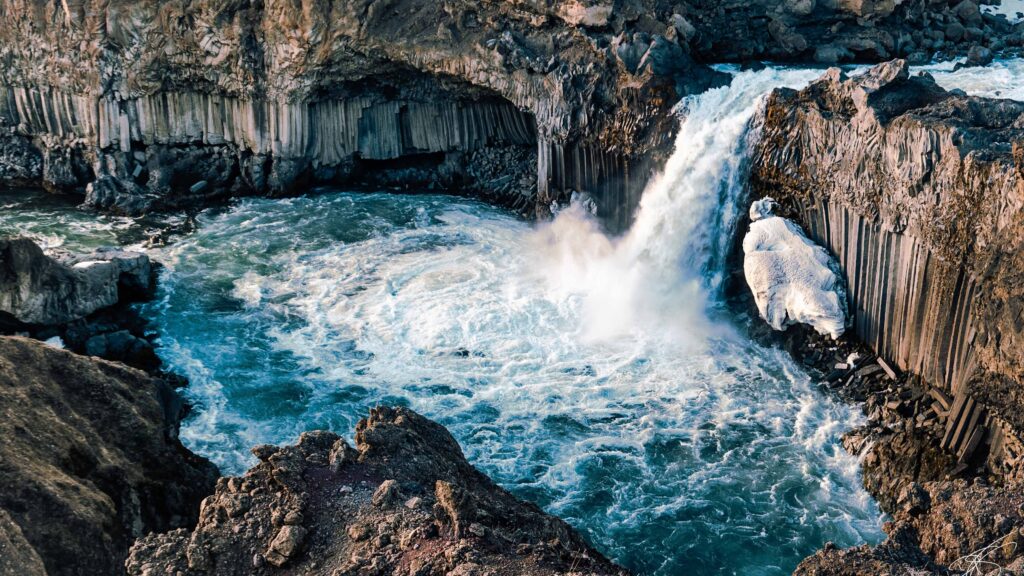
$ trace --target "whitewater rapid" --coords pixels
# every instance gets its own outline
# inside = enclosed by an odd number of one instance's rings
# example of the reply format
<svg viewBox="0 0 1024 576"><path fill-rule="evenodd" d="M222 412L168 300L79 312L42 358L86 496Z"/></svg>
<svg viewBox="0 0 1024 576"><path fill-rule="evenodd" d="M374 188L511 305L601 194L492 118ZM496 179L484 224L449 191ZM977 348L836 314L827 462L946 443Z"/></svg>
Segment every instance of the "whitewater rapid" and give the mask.
<svg viewBox="0 0 1024 576"><path fill-rule="evenodd" d="M143 310L161 337L161 354L171 370L187 375L193 411L181 432L188 447L214 460L225 473L240 473L253 462L248 450L257 443L292 443L302 431L325 427L346 435L371 406L381 403L407 405L448 426L472 462L513 492L568 520L605 553L642 575L709 574L777 575L790 573L798 561L831 540L842 546L881 540L879 510L861 487L856 461L840 448L840 435L862 421L855 409L831 401L785 353L755 345L734 329L721 303L724 261L745 196L745 157L759 100L773 87L804 85L823 71L769 69L737 74L732 86L687 99L678 108L686 119L666 171L647 188L634 226L624 237L608 238L579 202L546 225L533 226L490 206L460 198L323 191L286 200L246 199L199 214L192 232L149 254L165 264L158 299ZM72 200L24 191L0 194L0 234L29 235L48 247L82 251L109 244L138 247L169 224L187 230L180 215L156 223L76 211ZM944 86L986 96L1021 97L1022 61L954 72L952 63L925 67Z"/></svg>
<svg viewBox="0 0 1024 576"><path fill-rule="evenodd" d="M191 380L186 392L196 409L181 431L184 442L232 474L252 464L248 449L255 444L292 442L302 431L324 427L348 434L373 404L404 404L446 425L462 444L470 460L508 488L581 528L602 550L641 574L785 574L827 540L847 545L880 540L878 509L861 487L856 461L840 447L840 435L862 421L856 411L820 394L808 376L783 353L751 343L718 315L725 254L741 207L748 128L762 95L777 85L804 85L821 71L771 70L739 73L732 85L681 102L685 122L664 174L646 190L634 227L623 238L607 238L580 203L547 224L532 226L484 204L450 197L328 192L286 200L249 199L199 215L197 232L151 255L165 264L159 300L146 310L159 330L164 361Z"/></svg>

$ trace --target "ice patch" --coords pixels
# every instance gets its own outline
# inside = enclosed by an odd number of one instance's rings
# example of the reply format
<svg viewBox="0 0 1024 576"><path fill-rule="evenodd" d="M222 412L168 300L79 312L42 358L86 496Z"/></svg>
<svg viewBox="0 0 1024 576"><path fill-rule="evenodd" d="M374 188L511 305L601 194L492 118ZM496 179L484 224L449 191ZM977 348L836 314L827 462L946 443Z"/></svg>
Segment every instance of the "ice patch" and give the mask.
<svg viewBox="0 0 1024 576"><path fill-rule="evenodd" d="M745 275L761 315L776 331L795 324L811 325L818 332L838 339L845 331L847 314L845 289L838 273L838 265L825 250L808 239L800 227L786 219L773 214L776 204L770 197L754 202L750 210L751 226L743 242Z"/></svg>
<svg viewBox="0 0 1024 576"><path fill-rule="evenodd" d="M65 344L60 336L55 336L48 339L43 342L46 345L54 348L63 349L65 348Z"/></svg>

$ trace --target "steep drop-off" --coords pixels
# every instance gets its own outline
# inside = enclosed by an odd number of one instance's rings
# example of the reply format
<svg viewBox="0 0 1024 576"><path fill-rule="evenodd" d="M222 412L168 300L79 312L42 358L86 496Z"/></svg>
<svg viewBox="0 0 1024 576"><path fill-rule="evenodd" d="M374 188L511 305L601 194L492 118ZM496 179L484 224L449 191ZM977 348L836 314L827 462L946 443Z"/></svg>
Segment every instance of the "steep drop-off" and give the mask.
<svg viewBox="0 0 1024 576"><path fill-rule="evenodd" d="M904 509L906 496L922 490L914 482L942 481L928 490L961 494L965 486L947 483L950 477L964 476L997 486L1018 481L1024 473L1024 445L1021 441L1024 362L1021 267L1024 253L1024 181L1020 149L1024 133L1024 103L973 97L940 88L929 75L911 76L905 61L892 61L853 79L834 69L803 91L778 90L770 97L764 116L763 136L754 153L752 175L755 195L772 195L820 243L836 254L847 278L856 334L881 357L888 375L878 389L861 390L853 395L867 397L871 424L847 438L847 447L865 454L865 485L899 521L887 547L920 538L919 547L945 566L965 554L972 517L1005 519L984 527L992 537L1016 534L1020 521L997 509L1001 497L1014 489L992 488L994 496L977 496L976 509L953 513ZM863 379L852 371L843 384L847 389ZM964 538L938 538L947 527Z"/></svg>
<svg viewBox="0 0 1024 576"><path fill-rule="evenodd" d="M520 502L466 462L458 443L443 427L407 409L377 408L357 425L354 448L333 432L304 433L297 445L281 448L265 445L252 449L261 462L241 477L221 478L216 494L203 501L198 528L150 536L136 543L126 564L132 576L163 574L231 576L274 574L282 567L290 573L347 574L557 575L562 574L621 575L627 574L592 548L566 523L542 512L537 506Z"/></svg>

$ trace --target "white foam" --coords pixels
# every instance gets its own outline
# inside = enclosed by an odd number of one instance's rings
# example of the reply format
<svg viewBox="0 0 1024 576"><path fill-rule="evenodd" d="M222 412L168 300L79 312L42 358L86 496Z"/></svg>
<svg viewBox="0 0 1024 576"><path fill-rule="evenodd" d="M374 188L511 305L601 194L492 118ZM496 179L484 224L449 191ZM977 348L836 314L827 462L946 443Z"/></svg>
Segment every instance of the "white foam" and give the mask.
<svg viewBox="0 0 1024 576"><path fill-rule="evenodd" d="M722 278L721 269L744 190L743 154L748 125L762 95L774 85L807 82L821 71L770 71L740 74L732 87L689 100L677 147L666 173L648 188L636 225L622 238L603 235L582 200L562 210L552 223L534 228L490 207L454 198L335 194L279 201L246 198L227 210L201 214L198 232L154 256L167 264L161 286L164 298L149 311L163 336L162 357L193 383L186 391L196 408L180 435L191 448L214 459L228 474L245 470L251 444L290 442L306 429L323 426L347 434L368 407L380 403L404 403L450 428L472 461L501 483L582 527L603 550L646 574L750 572L778 562L780 545L810 552L821 545L820 534L851 544L878 537L877 509L862 493L854 459L843 453L838 435L862 419L856 411L820 396L807 376L781 351L763 349L709 318ZM788 551L785 563L795 564L800 554ZM741 557L728 549L752 550Z"/></svg>
<svg viewBox="0 0 1024 576"><path fill-rule="evenodd" d="M989 14L1006 16L1009 22L1014 23L1021 22L1024 18L1024 0L1001 0L1001 4L997 6L991 5L981 6L982 11Z"/></svg>
<svg viewBox="0 0 1024 576"><path fill-rule="evenodd" d="M65 344L60 336L54 336L42 342L46 345L54 348L61 349L65 349Z"/></svg>
<svg viewBox="0 0 1024 576"><path fill-rule="evenodd" d="M797 324L810 325L819 333L838 338L846 331L846 293L838 273L838 265L826 250L809 240L799 226L784 218L773 215L774 200L767 198L753 203L750 212L752 222L743 242L745 276L761 315L776 331Z"/></svg>
<svg viewBox="0 0 1024 576"><path fill-rule="evenodd" d="M914 68L915 71L922 71L932 74L941 87L948 89L961 89L970 95L997 98L1003 98L1024 101L1024 59L1010 59L1006 60L998 60L987 66L963 68L954 71L955 65L963 60L935 64Z"/></svg>
<svg viewBox="0 0 1024 576"><path fill-rule="evenodd" d="M745 167L749 123L766 95L774 87L803 85L821 74L820 70L770 69L761 72L738 72L730 85L684 100L677 109L683 118L674 151L662 172L645 189L635 222L624 238L608 239L585 209L561 210L552 224L539 231L542 268L555 290L583 297L587 337L598 340L643 332L656 333L685 349L696 350L723 328L708 321L706 308L715 302L722 283L724 265L747 181Z"/></svg>

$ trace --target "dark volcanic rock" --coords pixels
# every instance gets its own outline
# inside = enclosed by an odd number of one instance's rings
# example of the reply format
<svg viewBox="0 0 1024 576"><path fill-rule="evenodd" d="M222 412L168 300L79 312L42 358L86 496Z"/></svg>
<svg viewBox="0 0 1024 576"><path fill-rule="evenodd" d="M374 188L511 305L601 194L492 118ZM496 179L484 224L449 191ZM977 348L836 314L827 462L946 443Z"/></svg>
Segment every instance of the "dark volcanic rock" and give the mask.
<svg viewBox="0 0 1024 576"><path fill-rule="evenodd" d="M795 572L796 576L913 576L919 574L1024 574L1024 491L1020 485L993 487L959 481L933 482L923 485L912 484L909 488L920 493L918 499L894 511L894 522L885 524L888 540L878 547L863 546L845 550L830 547L803 561Z"/></svg>
<svg viewBox="0 0 1024 576"><path fill-rule="evenodd" d="M0 337L0 435L4 440L0 444L0 575L41 574L40 560L49 575L106 576L123 573L123 563L132 540L146 533L194 525L200 500L213 491L217 471L211 463L188 452L176 438L182 402L166 383L126 367L71 354L28 339Z"/></svg>
<svg viewBox="0 0 1024 576"><path fill-rule="evenodd" d="M1024 259L1024 181L1020 150L1024 137L1024 103L970 97L941 90L928 76L910 77L903 61L884 64L860 78L847 79L836 69L801 92L780 89L771 96L765 116L764 135L753 160L754 193L774 196L817 240L838 255L847 277L859 336L900 369L918 374L953 398L962 393L1014 400L990 374L1020 381L1024 375L1024 322L1019 321L1024 289L1020 276ZM1018 403L990 406L1019 430L1024 423Z"/></svg>
<svg viewBox="0 0 1024 576"><path fill-rule="evenodd" d="M139 253L119 251L100 251L82 256L64 255L59 260L46 255L30 238L0 239L0 313L5 314L17 322L33 325L60 325L81 319L97 311L114 305L133 294L146 293L152 288L152 270L148 257Z"/></svg>
<svg viewBox="0 0 1024 576"><path fill-rule="evenodd" d="M1024 175L1020 143L1024 142L1024 103L973 97L940 89L929 76L910 77L905 62L893 61L852 79L834 69L803 91L779 90L772 95L765 110L763 137L754 154L752 173L755 196L771 195L822 244L838 255L848 282L857 335L880 357L879 366L856 367L830 378L830 386L865 401L870 424L846 437L847 448L863 457L865 486L896 520L887 543L877 549L827 550L806 561L799 574L911 574L961 570L1003 567L1019 574L1023 564L1013 543L1020 526L1020 483L1024 477L1022 378L1024 374L1024 322L1020 322L1024 285L1019 277L1024 255ZM961 14L974 14L968 5Z"/></svg>
<svg viewBox="0 0 1024 576"><path fill-rule="evenodd" d="M258 446L253 451L261 462L240 478L221 478L215 494L203 502L199 524L193 532L182 530L145 537L133 546L127 565L131 575L181 574L254 575L278 573L278 566L293 574L423 574L482 575L625 574L593 549L567 524L515 498L467 463L457 443L444 428L406 409L377 408L357 426L355 449L331 432L305 433L295 447Z"/></svg>
<svg viewBox="0 0 1024 576"><path fill-rule="evenodd" d="M529 213L546 214L553 201L566 201L572 191L587 191L613 223L626 224L650 173L670 152L676 125L670 110L680 97L723 82L725 77L700 63L757 60L877 61L897 56L966 53L970 47L993 51L1013 45L1014 29L1004 20L979 18L977 6L927 0L578 0L542 3L532 0L349 0L338 2L157 1L151 0L45 2L41 0L2 0L0 14L0 127L16 127L0 133L0 181L38 181L53 189L84 191L89 206L130 213L193 204L228 195L292 193L316 182L454 189L485 196ZM472 165L475 160L509 150L533 167L534 179L523 179L521 162L509 162L501 172Z"/></svg>

